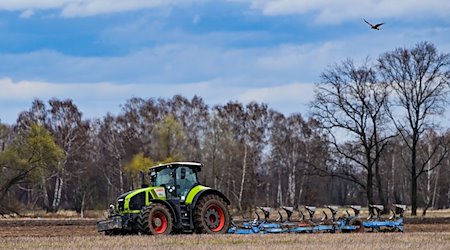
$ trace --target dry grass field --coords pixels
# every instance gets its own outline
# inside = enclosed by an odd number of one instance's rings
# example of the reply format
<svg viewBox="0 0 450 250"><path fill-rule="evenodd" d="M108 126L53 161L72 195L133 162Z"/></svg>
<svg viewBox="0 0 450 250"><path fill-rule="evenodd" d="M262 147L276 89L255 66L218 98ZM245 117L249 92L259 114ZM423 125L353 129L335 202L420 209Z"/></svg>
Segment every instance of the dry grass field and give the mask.
<svg viewBox="0 0 450 250"><path fill-rule="evenodd" d="M160 237L129 236L111 237L95 235L89 236L63 236L51 237L47 236L41 237L26 236L16 237L0 237L0 248L9 249L330 249L332 248L341 249L431 249L435 250L442 249L450 249L450 232L430 233L423 233L347 234L297 234L265 235L180 235Z"/></svg>
<svg viewBox="0 0 450 250"><path fill-rule="evenodd" d="M405 233L393 233L333 234L320 233L315 234L245 235L178 235L161 237L147 236L118 236L114 237L104 236L96 231L95 226L96 219L62 218L18 218L0 219L0 249L329 249L333 248L340 249L423 249L450 249L450 218L448 211L431 212L428 217L406 218Z"/></svg>

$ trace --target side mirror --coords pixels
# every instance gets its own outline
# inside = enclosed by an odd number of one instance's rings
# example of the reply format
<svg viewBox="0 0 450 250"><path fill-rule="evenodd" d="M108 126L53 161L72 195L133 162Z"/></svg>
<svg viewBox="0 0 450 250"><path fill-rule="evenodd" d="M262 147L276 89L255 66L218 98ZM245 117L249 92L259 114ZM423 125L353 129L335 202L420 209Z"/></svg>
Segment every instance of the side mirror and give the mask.
<svg viewBox="0 0 450 250"><path fill-rule="evenodd" d="M145 176L143 172L141 170L140 173L139 172L141 179L141 188L145 188L149 186L145 183Z"/></svg>
<svg viewBox="0 0 450 250"><path fill-rule="evenodd" d="M180 173L180 179L185 179L186 177L186 169L185 168L181 168Z"/></svg>

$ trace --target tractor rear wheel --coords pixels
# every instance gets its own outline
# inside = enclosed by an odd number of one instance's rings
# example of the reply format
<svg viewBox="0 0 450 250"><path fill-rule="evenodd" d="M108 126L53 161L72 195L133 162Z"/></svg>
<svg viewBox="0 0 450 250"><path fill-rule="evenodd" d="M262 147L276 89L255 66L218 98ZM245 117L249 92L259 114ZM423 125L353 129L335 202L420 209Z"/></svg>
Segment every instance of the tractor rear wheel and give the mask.
<svg viewBox="0 0 450 250"><path fill-rule="evenodd" d="M227 232L231 221L229 212L226 204L223 199L216 195L209 194L201 198L201 199L196 206L194 212L194 222L196 233L219 234L223 234Z"/></svg>
<svg viewBox="0 0 450 250"><path fill-rule="evenodd" d="M349 222L348 224L352 226L357 226L358 228L354 231L352 232L359 233L364 233L365 231L363 223L361 219L357 218L352 218Z"/></svg>
<svg viewBox="0 0 450 250"><path fill-rule="evenodd" d="M142 234L153 235L167 235L171 233L173 228L173 219L169 210L165 205L154 203L149 206L144 208L141 212L138 219L138 224L139 230Z"/></svg>

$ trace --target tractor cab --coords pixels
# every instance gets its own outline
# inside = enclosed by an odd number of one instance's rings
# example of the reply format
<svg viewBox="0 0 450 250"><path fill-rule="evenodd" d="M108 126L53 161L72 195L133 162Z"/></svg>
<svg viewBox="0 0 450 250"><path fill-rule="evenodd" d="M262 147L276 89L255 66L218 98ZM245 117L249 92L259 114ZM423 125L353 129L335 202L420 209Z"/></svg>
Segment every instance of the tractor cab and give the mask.
<svg viewBox="0 0 450 250"><path fill-rule="evenodd" d="M111 204L109 219L97 222L97 230L109 235L118 234L136 233L156 235L161 234L168 234L175 232L226 233L230 224L230 217L228 209L230 202L224 194L219 191L200 184L198 180L198 174L202 167L202 163L188 162L173 162L154 166L149 169L150 185L145 185L144 177L142 188L128 192L119 196L116 201L116 205Z"/></svg>
<svg viewBox="0 0 450 250"><path fill-rule="evenodd" d="M166 196L168 199L179 198L181 202L185 202L187 195L191 189L199 184L198 177L197 173L200 172L202 166L200 163L184 162L169 163L171 164L158 165L150 169L151 186L156 187L164 187L166 192Z"/></svg>

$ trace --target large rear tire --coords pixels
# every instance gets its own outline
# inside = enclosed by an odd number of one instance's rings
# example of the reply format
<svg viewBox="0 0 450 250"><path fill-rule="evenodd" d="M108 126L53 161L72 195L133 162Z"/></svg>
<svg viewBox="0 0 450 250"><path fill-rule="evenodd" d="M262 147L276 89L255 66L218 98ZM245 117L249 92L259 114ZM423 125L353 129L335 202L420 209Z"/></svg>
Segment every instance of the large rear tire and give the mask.
<svg viewBox="0 0 450 250"><path fill-rule="evenodd" d="M172 233L173 227L173 219L169 210L166 206L158 203L154 203L149 206L144 208L141 212L138 219L138 224L139 230L142 234L153 235L167 235Z"/></svg>
<svg viewBox="0 0 450 250"><path fill-rule="evenodd" d="M216 195L210 194L201 198L201 199L196 206L194 212L194 220L195 230L197 233L214 234L223 234L227 232L231 222L230 215L226 204L223 199Z"/></svg>

